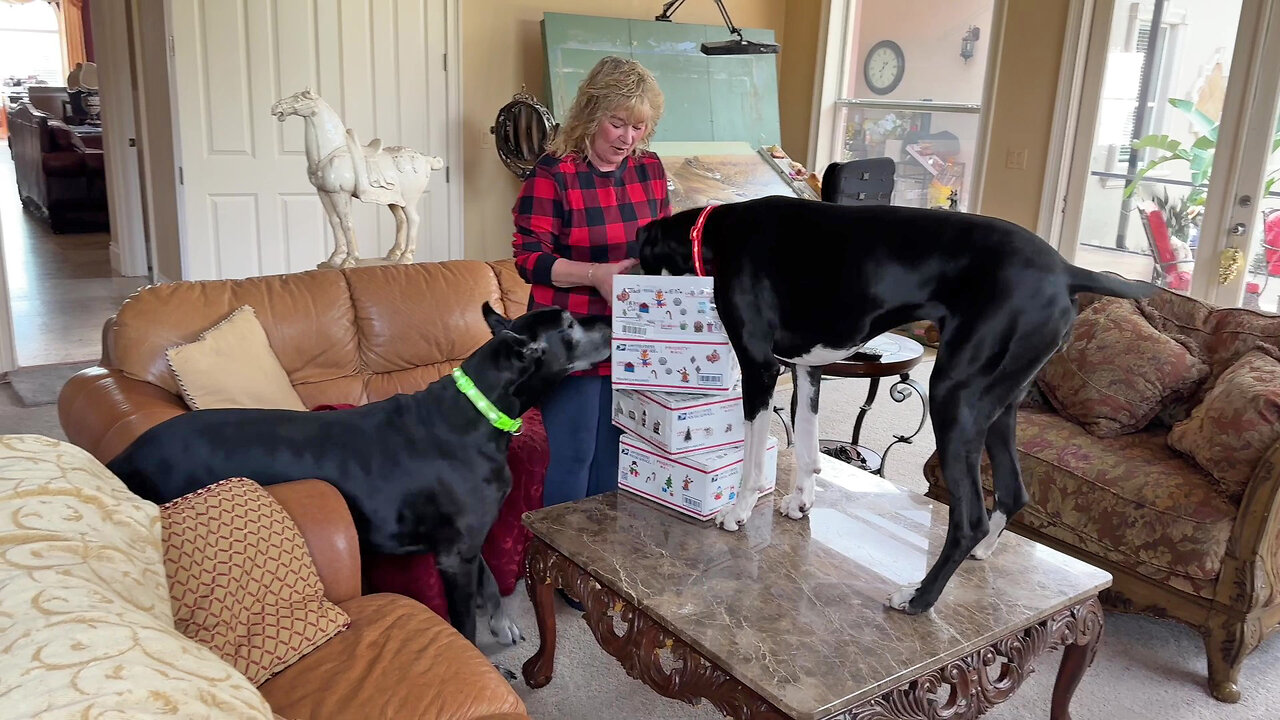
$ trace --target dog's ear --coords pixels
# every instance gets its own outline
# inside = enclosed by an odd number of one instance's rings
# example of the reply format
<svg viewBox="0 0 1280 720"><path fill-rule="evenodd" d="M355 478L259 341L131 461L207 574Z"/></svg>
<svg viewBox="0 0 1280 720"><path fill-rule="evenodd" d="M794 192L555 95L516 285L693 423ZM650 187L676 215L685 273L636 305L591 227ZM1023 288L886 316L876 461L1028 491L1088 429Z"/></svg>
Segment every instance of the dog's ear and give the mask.
<svg viewBox="0 0 1280 720"><path fill-rule="evenodd" d="M546 346L543 342L531 339L508 330L501 332L501 337L506 340L512 354L511 364L516 376L513 384L519 384L532 375L539 365L539 361L546 351Z"/></svg>
<svg viewBox="0 0 1280 720"><path fill-rule="evenodd" d="M509 331L512 322L491 307L487 300L482 306L482 313L487 326L491 329L491 334L496 336L499 332Z"/></svg>
<svg viewBox="0 0 1280 720"><path fill-rule="evenodd" d="M658 251L661 234L656 221L640 227L637 231L636 238L638 246L638 257L642 272L647 275L656 275L662 272L662 253Z"/></svg>

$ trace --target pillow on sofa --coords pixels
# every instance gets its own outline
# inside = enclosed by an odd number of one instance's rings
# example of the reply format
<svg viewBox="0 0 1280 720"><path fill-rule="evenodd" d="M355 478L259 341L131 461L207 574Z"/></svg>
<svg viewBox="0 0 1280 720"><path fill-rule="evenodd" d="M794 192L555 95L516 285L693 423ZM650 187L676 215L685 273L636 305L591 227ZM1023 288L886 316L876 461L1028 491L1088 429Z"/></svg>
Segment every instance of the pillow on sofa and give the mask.
<svg viewBox="0 0 1280 720"><path fill-rule="evenodd" d="M1226 370L1187 419L1173 426L1167 439L1169 446L1191 457L1215 478L1224 492L1237 503L1243 495L1255 469L1264 456L1280 439L1280 362L1263 352L1255 350L1247 353Z"/></svg>
<svg viewBox="0 0 1280 720"><path fill-rule="evenodd" d="M243 478L230 478L161 506L166 566L176 627L187 636L216 652L258 686L347 627L351 619L343 610L324 597L324 589L300 531L285 509L258 484Z"/></svg>
<svg viewBox="0 0 1280 720"><path fill-rule="evenodd" d="M161 541L158 507L130 493L124 484L82 448L37 435L0 435L0 647L6 650L0 661L0 716L11 718L154 718L175 716L224 720L270 720L272 714L264 697L241 673L208 650L174 630Z"/></svg>
<svg viewBox="0 0 1280 720"><path fill-rule="evenodd" d="M200 335L196 341L167 349L166 356L187 404L193 409L234 408L260 408L306 410L270 345L267 337L251 306L246 305L239 308L224 320Z"/></svg>
<svg viewBox="0 0 1280 720"><path fill-rule="evenodd" d="M1141 430L1170 401L1193 391L1209 373L1209 367L1180 343L1152 327L1132 301L1106 297L1087 307L1077 318L1068 344L1048 361L1037 378L1037 383L1059 413L1075 422L1097 437L1112 437Z"/></svg>

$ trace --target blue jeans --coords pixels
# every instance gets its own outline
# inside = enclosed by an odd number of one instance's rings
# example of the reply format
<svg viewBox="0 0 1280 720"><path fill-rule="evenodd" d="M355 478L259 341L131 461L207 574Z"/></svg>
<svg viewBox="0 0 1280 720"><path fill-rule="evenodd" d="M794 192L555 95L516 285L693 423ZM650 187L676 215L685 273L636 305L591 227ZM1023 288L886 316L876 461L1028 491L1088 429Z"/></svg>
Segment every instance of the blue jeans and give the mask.
<svg viewBox="0 0 1280 720"><path fill-rule="evenodd" d="M611 377L570 376L541 404L541 412L549 443L550 459L544 486L544 507L616 490L618 485L618 459L620 430L611 423Z"/></svg>

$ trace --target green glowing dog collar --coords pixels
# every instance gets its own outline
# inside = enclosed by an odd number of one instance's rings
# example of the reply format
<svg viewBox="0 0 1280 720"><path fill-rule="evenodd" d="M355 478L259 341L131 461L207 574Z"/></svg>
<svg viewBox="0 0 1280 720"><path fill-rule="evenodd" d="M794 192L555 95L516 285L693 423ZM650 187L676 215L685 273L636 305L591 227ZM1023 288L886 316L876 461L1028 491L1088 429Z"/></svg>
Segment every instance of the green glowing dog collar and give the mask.
<svg viewBox="0 0 1280 720"><path fill-rule="evenodd" d="M460 367L453 370L452 375L458 388L495 428L514 435L519 435L522 427L522 420L518 418L512 419L496 407L476 386Z"/></svg>

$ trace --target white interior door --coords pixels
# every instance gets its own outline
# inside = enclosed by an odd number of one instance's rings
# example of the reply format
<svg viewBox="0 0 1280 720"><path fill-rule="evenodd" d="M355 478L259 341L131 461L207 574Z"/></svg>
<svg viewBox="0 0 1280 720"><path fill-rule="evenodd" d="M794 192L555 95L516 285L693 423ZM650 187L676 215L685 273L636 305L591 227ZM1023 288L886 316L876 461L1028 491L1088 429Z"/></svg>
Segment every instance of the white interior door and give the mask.
<svg viewBox="0 0 1280 720"><path fill-rule="evenodd" d="M404 145L445 159L446 167L458 164L448 151L446 92L446 0L169 0L180 170L184 279L233 278L313 269L334 247L322 205L307 179L303 119L294 116L279 124L268 110L276 100L310 87L332 106L363 143L381 137L384 146ZM420 261L449 259L451 252L447 176L444 170L434 173L418 208L422 218L415 257ZM394 240L394 219L388 208L355 202L352 215L362 258L385 255Z"/></svg>
<svg viewBox="0 0 1280 720"><path fill-rule="evenodd" d="M111 231L110 258L112 269L124 276L149 276L151 270L147 254L142 205L133 97L128 26L129 14L126 0L95 0L92 13L92 28L95 42L101 97L112 112L102 115L103 145Z"/></svg>

